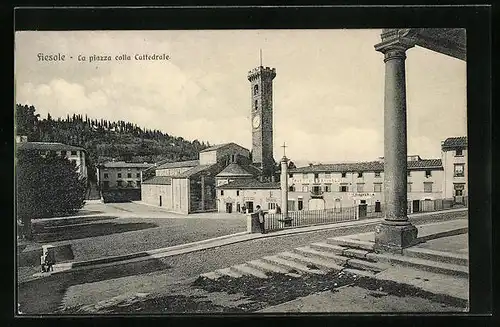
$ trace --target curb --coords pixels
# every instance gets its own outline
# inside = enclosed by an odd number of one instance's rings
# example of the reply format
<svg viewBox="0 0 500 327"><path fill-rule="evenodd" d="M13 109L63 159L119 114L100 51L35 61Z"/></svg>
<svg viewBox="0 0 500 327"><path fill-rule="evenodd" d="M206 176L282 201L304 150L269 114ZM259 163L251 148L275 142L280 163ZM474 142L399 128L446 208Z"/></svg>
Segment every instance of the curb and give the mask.
<svg viewBox="0 0 500 327"><path fill-rule="evenodd" d="M150 258L160 258L189 253L222 246L239 243L246 241L271 237L281 237L290 235L316 232L325 230L374 225L383 220L383 218L374 218L336 223L328 225L323 225L307 226L290 229L281 230L267 234L252 234L247 231L218 237L210 239L163 248L156 249L140 252L94 259L84 261L56 264L53 268L63 268L61 270L46 274L50 275L71 272L77 269L83 269L96 268L127 263L132 260L132 262L146 260ZM418 217L432 215L440 212L428 212L424 213L412 214L411 217ZM446 212L454 212L467 211L467 208L459 208L461 209L446 210ZM221 240L227 240L227 241L220 244L206 244L216 242ZM246 238L238 238L246 235ZM204 243L208 246L203 247ZM232 240L227 239L236 238Z"/></svg>

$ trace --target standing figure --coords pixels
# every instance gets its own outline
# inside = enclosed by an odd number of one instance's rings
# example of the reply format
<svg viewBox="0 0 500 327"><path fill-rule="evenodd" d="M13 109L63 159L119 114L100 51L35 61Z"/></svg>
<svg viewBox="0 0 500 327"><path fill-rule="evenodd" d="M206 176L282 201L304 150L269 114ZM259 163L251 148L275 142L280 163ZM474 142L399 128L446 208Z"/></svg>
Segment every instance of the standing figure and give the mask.
<svg viewBox="0 0 500 327"><path fill-rule="evenodd" d="M257 205L256 208L256 214L258 215L260 228L261 229L261 233L264 234L266 233L265 228L265 212L261 209L260 205Z"/></svg>
<svg viewBox="0 0 500 327"><path fill-rule="evenodd" d="M49 251L49 247L43 247L43 254L41 257L41 268L42 272L46 272L53 271L53 265L55 264L55 260L53 251Z"/></svg>

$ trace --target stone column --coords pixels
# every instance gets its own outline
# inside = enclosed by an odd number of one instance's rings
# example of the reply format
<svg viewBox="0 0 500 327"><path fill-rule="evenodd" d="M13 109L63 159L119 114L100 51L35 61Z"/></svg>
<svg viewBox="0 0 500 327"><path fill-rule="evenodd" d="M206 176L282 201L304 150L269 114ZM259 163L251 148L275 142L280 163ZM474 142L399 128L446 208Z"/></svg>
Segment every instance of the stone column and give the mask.
<svg viewBox="0 0 500 327"><path fill-rule="evenodd" d="M281 174L280 178L281 188L281 208L282 218L288 218L288 174L287 170L288 160L285 155L281 160Z"/></svg>
<svg viewBox="0 0 500 327"><path fill-rule="evenodd" d="M385 217L382 223L376 228L375 239L375 250L401 253L403 248L413 245L417 236L417 229L408 221L407 212L407 139L406 106L406 92L405 69L406 50L414 46L413 42L405 37L401 30L385 30L382 34L382 42L375 46L376 51L384 53L385 74L384 121L384 181Z"/></svg>

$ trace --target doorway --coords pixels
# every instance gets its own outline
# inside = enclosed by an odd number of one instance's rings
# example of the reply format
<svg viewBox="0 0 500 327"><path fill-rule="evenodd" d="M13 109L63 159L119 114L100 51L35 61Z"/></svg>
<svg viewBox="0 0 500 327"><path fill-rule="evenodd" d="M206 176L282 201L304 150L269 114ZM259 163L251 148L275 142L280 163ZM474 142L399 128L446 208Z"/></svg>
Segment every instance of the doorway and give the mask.
<svg viewBox="0 0 500 327"><path fill-rule="evenodd" d="M226 213L232 213L232 209L233 205L232 203L226 203Z"/></svg>
<svg viewBox="0 0 500 327"><path fill-rule="evenodd" d="M376 201L375 204L375 212L381 212L381 205L380 201Z"/></svg>
<svg viewBox="0 0 500 327"><path fill-rule="evenodd" d="M248 211L248 213L253 213L253 202L251 201L247 202L246 203L246 207Z"/></svg>
<svg viewBox="0 0 500 327"><path fill-rule="evenodd" d="M413 206L413 210L414 214L416 212L420 212L420 201L418 200L414 200L413 203L412 208Z"/></svg>
<svg viewBox="0 0 500 327"><path fill-rule="evenodd" d="M162 196L159 196L159 206L162 206Z"/></svg>

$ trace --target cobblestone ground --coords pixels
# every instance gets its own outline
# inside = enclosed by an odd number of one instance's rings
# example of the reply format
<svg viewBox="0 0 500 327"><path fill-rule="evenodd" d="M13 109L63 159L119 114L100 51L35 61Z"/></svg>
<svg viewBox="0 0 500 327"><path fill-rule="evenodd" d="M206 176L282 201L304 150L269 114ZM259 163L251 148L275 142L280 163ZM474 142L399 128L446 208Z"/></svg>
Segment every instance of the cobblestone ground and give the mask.
<svg viewBox="0 0 500 327"><path fill-rule="evenodd" d="M53 279L48 284L46 280L32 281L30 285L19 285L19 300L25 313L43 313L56 312L63 300L72 307L79 307L95 304L127 293L133 298L133 294L151 293L159 304L157 308L161 307L165 302L168 296L174 296L174 289L180 287L192 289L191 284L200 274L277 253L332 237L373 231L374 225L329 230L249 241L161 259L148 264L136 263L96 271ZM411 219L414 224L420 224L461 218L466 220L468 212L452 213L443 213ZM177 301L176 310L186 311L193 305L185 296L202 296L197 293L190 295L183 295ZM50 300L43 308L39 304L38 298L43 298L45 293ZM145 302L149 297L137 296L134 303ZM215 311L224 312L225 309L212 307ZM186 310L181 310L182 302L186 304ZM122 304L122 311L131 304ZM210 307L210 303L205 303L206 308ZM58 289L57 297L53 294Z"/></svg>

